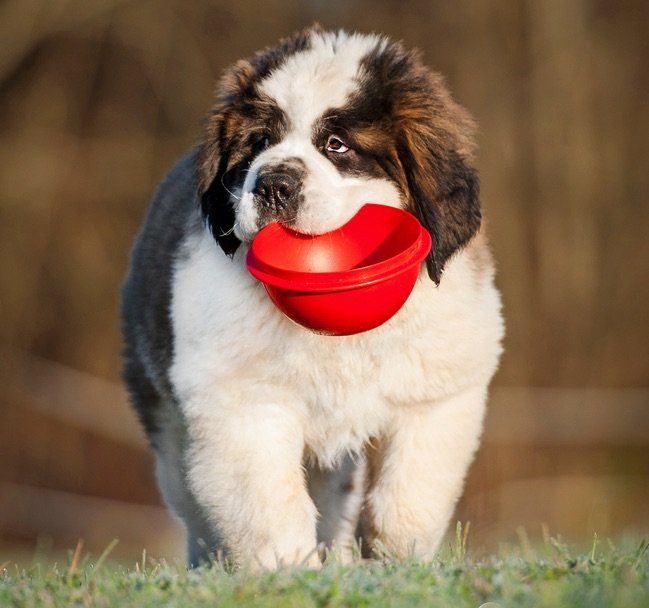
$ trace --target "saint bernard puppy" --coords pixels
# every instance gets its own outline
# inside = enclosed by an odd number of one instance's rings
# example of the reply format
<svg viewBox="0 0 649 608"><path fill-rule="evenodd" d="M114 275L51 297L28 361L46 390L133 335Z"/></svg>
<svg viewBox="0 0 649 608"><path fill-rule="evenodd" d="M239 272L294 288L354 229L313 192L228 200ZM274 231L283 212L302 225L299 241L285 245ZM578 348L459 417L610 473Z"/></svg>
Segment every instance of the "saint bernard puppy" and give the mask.
<svg viewBox="0 0 649 608"><path fill-rule="evenodd" d="M335 547L344 559L356 545L366 557L379 545L396 557L431 558L441 542L479 442L489 383L499 363L503 327L499 294L493 284L494 269L481 223L478 177L472 163L474 125L469 115L451 97L440 76L423 65L419 55L382 36L324 31L315 26L235 64L222 78L199 145L172 168L154 196L132 254L131 267L123 289L124 378L155 455L157 477L163 496L187 528L189 563L195 565L214 554L244 565L271 568L281 564L319 565L323 547ZM273 306L264 289L246 270L245 255L258 230L277 220L304 234L319 234L341 227L367 202L401 207L416 215L433 238L433 248L404 307L388 323L365 333L344 337L320 336L292 323Z"/></svg>

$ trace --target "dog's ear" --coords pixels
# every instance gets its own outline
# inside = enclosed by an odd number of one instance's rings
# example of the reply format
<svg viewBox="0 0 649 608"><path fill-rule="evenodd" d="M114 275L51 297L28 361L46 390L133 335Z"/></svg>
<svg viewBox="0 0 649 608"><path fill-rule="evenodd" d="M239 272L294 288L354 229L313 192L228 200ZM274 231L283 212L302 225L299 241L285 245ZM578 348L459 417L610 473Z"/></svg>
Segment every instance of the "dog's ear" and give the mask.
<svg viewBox="0 0 649 608"><path fill-rule="evenodd" d="M433 241L433 247L426 261L429 276L435 283L439 284L445 263L453 254L464 246L479 230L481 222L481 214L479 198L479 180L476 172L466 160L453 150L439 150L435 140L411 134L406 136L400 148L400 154L404 168L412 209L422 224L431 234Z"/></svg>
<svg viewBox="0 0 649 608"><path fill-rule="evenodd" d="M220 100L209 114L205 127L203 141L199 147L197 158L196 173L196 179L200 203L203 216L215 239L226 254L232 256L240 245L240 241L233 233L235 214L232 204L231 195L226 185L227 155L226 111L225 104Z"/></svg>
<svg viewBox="0 0 649 608"><path fill-rule="evenodd" d="M241 113L236 109L254 94L255 83L263 72L268 72L270 60L264 63L262 52L247 60L241 60L226 70L216 88L216 100L207 117L204 127L202 141L199 146L196 170L196 181L203 216L215 239L227 255L233 256L241 243L234 234L235 212L232 199L233 184L228 183L234 172L229 167L229 157L240 143L242 135Z"/></svg>
<svg viewBox="0 0 649 608"><path fill-rule="evenodd" d="M405 176L405 185L411 209L433 237L433 247L426 261L428 274L435 283L439 284L446 261L476 234L481 224L481 216L478 175L471 163L473 121L465 110L453 101L440 75L425 69L415 57L417 78L410 89L405 92L405 104L400 110L397 150Z"/></svg>

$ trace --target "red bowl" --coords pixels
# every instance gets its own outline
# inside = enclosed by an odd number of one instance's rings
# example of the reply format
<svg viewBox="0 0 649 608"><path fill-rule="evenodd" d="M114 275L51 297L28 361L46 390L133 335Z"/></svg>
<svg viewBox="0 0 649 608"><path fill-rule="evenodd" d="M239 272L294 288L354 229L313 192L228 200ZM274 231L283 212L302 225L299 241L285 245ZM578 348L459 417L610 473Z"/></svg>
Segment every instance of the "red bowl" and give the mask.
<svg viewBox="0 0 649 608"><path fill-rule="evenodd" d="M431 237L414 216L403 210L381 205L367 204L348 223L336 230L319 235L304 235L276 222L269 224L258 233L247 255L247 266L250 273L264 285L269 296L276 306L293 321L318 333L332 335L349 335L373 329L390 319L402 306L410 294L418 277L421 263L431 249Z"/></svg>

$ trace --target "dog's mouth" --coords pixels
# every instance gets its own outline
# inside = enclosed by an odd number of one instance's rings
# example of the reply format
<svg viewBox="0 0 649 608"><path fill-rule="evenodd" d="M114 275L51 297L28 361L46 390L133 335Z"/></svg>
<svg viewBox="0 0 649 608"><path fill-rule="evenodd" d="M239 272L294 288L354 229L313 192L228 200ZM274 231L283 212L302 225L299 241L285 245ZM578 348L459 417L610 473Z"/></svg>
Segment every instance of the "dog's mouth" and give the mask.
<svg viewBox="0 0 649 608"><path fill-rule="evenodd" d="M308 198L301 196L296 209L283 211L279 213L267 212L262 209L258 217L258 228L253 236L267 225L276 222L292 232L300 235L314 237L333 232L344 226L353 218L363 205L333 205L331 201L325 202L315 195Z"/></svg>
<svg viewBox="0 0 649 608"><path fill-rule="evenodd" d="M253 237L260 231L269 225L274 224L278 224L290 231L296 234L304 236L317 236L329 232L333 229L315 229L312 227L302 225L297 215L297 214L289 217L270 217L268 220L261 223L259 228Z"/></svg>
<svg viewBox="0 0 649 608"><path fill-rule="evenodd" d="M276 194L262 195L257 191L252 193L255 212L256 216L255 227L255 234L271 223L278 223L296 232L301 232L298 219L299 217L299 206L301 203L301 195L296 195L293 199L283 198L283 194Z"/></svg>

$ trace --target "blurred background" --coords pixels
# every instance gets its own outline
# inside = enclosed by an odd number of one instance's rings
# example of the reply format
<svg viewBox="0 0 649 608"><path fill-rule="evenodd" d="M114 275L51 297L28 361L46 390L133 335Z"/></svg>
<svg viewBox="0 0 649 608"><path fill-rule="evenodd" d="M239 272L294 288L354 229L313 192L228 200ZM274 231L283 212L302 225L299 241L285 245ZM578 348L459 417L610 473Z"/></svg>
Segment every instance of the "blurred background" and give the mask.
<svg viewBox="0 0 649 608"><path fill-rule="evenodd" d="M117 556L135 560L145 546L151 556L174 558L183 554L182 531L161 505L153 478L151 458L120 383L118 291L128 263L128 253L151 191L174 159L196 143L219 74L232 62L316 20L327 26L382 32L421 48L427 63L444 74L456 98L472 112L480 125L478 167L507 320L506 351L493 388L483 445L473 467L457 517L471 521L470 546L487 552L516 539L520 525L534 538L543 529L575 542L649 532L649 119L649 4L645 0L441 1L431 0L235 0L3 0L0 4L0 450L0 563L41 552L65 551L82 539L96 555L118 536Z"/></svg>

